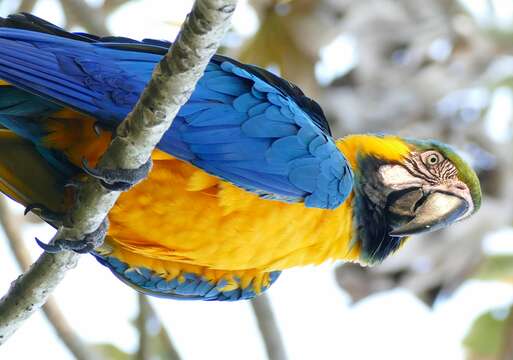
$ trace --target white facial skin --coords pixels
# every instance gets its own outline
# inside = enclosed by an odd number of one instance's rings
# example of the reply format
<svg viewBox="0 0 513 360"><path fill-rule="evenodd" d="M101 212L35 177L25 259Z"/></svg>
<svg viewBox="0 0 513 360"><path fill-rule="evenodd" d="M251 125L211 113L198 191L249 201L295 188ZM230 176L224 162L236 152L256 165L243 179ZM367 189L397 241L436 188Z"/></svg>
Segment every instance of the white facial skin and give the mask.
<svg viewBox="0 0 513 360"><path fill-rule="evenodd" d="M457 220L460 220L470 215L474 209L473 201L468 186L457 178L457 171L454 165L439 152L433 150L429 150L422 153L413 153L411 157L405 161L405 164L396 164L384 165L379 168L379 173L383 184L390 189L395 191L410 188L421 188L424 193L440 192L453 195L464 199L469 205L468 210Z"/></svg>

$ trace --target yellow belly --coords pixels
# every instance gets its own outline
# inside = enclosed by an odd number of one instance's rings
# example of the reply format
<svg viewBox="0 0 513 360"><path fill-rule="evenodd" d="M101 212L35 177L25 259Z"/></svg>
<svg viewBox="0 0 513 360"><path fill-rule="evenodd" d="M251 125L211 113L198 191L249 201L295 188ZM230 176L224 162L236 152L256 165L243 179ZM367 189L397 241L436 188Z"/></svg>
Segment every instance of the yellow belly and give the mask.
<svg viewBox="0 0 513 360"><path fill-rule="evenodd" d="M153 169L148 179L122 195L109 215L111 225L109 235L123 248L151 258L193 264L213 269L234 270L257 269L267 271L309 264L317 264L329 259L343 258L354 260L357 248L350 249L352 228L350 208L345 204L336 210L308 209L302 204L288 204L276 201L265 200L209 175L187 163L169 157L165 160L154 160Z"/></svg>

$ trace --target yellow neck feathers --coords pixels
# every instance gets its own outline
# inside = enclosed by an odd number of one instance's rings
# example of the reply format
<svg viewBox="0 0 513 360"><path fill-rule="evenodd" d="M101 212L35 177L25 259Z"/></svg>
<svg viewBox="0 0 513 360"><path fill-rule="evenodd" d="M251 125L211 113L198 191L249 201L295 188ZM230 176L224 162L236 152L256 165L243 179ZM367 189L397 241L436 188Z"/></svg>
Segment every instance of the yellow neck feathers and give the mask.
<svg viewBox="0 0 513 360"><path fill-rule="evenodd" d="M370 156L391 161L401 161L410 151L408 145L400 138L396 136L386 135L387 136L367 135L349 135L336 141L338 147L343 153L353 169L356 170L358 166L357 161L357 156Z"/></svg>

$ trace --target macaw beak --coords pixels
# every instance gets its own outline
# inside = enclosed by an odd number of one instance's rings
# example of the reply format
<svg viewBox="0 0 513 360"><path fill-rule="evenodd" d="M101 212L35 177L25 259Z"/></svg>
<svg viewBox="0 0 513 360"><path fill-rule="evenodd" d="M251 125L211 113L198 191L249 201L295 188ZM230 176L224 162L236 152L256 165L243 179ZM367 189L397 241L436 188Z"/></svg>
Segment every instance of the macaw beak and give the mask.
<svg viewBox="0 0 513 360"><path fill-rule="evenodd" d="M437 230L445 227L461 218L469 209L470 205L468 201L459 196L446 191L431 191L426 194L422 188L415 188L401 193L391 204L388 210L397 215L406 216L409 220L391 228L390 236L400 237Z"/></svg>

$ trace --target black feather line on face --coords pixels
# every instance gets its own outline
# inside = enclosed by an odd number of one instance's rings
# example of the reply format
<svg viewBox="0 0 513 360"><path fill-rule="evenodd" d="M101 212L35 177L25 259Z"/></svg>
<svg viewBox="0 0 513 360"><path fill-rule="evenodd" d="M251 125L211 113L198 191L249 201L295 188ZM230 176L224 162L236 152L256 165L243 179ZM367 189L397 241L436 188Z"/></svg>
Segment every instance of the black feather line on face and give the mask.
<svg viewBox="0 0 513 360"><path fill-rule="evenodd" d="M383 165L388 164L385 161L372 157L358 158L359 166L356 175L354 206L354 217L356 221L356 229L357 239L360 244L360 260L369 264L375 264L381 262L400 247L406 237L393 237L389 235L392 228L386 212L387 201L390 191L385 188L379 178L379 167Z"/></svg>

